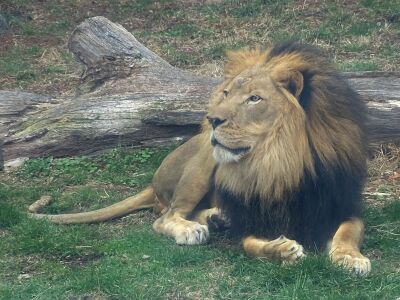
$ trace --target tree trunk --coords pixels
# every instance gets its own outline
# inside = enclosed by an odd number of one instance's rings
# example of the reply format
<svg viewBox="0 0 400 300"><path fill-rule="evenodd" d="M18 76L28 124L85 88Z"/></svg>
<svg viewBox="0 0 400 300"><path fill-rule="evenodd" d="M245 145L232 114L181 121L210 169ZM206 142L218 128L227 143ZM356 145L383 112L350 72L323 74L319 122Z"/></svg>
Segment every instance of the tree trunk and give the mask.
<svg viewBox="0 0 400 300"><path fill-rule="evenodd" d="M111 22L103 17L95 17L86 20L75 29L69 41L69 48L85 68L81 79L92 89L87 93L79 96L67 98L55 98L31 93L12 91L0 91L0 146L2 135L4 140L2 157L5 161L23 157L53 156L58 157L90 153L120 145L150 146L187 138L195 134L198 130L205 113L212 90L222 79L199 76L172 66L138 42L134 37L120 25ZM353 87L367 100L370 115L368 127L372 143L400 142L400 73L346 73Z"/></svg>

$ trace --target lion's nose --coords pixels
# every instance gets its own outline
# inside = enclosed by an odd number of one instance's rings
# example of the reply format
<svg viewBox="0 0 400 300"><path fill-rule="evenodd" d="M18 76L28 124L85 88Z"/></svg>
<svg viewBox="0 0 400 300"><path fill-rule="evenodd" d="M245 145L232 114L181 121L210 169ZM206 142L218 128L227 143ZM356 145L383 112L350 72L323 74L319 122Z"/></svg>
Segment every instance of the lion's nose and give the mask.
<svg viewBox="0 0 400 300"><path fill-rule="evenodd" d="M227 120L225 119L221 119L217 117L215 117L207 116L207 118L210 124L212 125L213 129L214 129L225 122Z"/></svg>

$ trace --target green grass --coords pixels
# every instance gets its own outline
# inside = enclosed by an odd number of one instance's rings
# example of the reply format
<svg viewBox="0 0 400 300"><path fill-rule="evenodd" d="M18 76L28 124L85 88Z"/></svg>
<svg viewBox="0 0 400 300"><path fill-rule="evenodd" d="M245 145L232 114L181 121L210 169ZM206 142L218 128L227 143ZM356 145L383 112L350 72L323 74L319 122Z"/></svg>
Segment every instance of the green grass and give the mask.
<svg viewBox="0 0 400 300"><path fill-rule="evenodd" d="M36 70L30 65L30 61L36 59L41 55L42 49L38 46L26 47L18 46L14 46L5 56L0 59L0 76L11 76L18 80L19 84L23 85L32 81L35 80L38 75Z"/></svg>
<svg viewBox="0 0 400 300"><path fill-rule="evenodd" d="M379 68L375 62L351 62L345 63L341 63L337 66L340 71L375 71L379 70Z"/></svg>
<svg viewBox="0 0 400 300"><path fill-rule="evenodd" d="M201 28L195 24L191 24L190 23L186 24L177 24L172 26L162 33L166 36L175 37L189 37L193 39L197 37L203 37L203 38L211 36L214 32L211 30L206 30Z"/></svg>
<svg viewBox="0 0 400 300"><path fill-rule="evenodd" d="M75 212L103 207L135 193L149 183L151 176L156 168L171 148L134 150L127 148L119 148L97 157L78 157L70 159L58 159L46 158L29 160L17 171L8 175L0 174L0 237L0 299L65 299L91 297L118 299L284 299L394 299L400 295L399 257L400 247L400 202L383 200L381 205L365 208L366 234L363 251L372 261L372 273L367 277L356 277L332 265L324 254L311 254L297 266L285 266L247 257L238 244L223 233L212 233L211 241L207 245L187 247L177 246L173 240L156 234L150 227L155 217L150 211L142 211L122 219L99 224L66 226L30 219L25 213L27 206L45 194L53 196L53 203L44 209L45 213ZM383 185L379 191L392 191L393 186Z"/></svg>
<svg viewBox="0 0 400 300"><path fill-rule="evenodd" d="M21 212L17 210L17 208L7 203L0 203L0 228L6 228L16 224L20 221L21 217ZM5 192L3 191L3 193L7 193Z"/></svg>
<svg viewBox="0 0 400 300"><path fill-rule="evenodd" d="M223 59L225 55L226 49L235 50L245 46L239 42L236 43L229 44L221 43L215 43L217 44L211 46L210 48L206 50L206 54L210 57L215 60L218 59Z"/></svg>

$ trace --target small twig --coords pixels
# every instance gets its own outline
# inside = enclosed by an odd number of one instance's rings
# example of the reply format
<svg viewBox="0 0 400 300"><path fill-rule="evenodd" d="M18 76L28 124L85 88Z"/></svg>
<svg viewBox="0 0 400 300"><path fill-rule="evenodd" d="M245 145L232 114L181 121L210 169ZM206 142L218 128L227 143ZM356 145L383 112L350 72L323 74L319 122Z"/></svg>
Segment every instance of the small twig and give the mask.
<svg viewBox="0 0 400 300"><path fill-rule="evenodd" d="M363 195L372 196L389 196L393 195L391 193L377 192L364 192Z"/></svg>

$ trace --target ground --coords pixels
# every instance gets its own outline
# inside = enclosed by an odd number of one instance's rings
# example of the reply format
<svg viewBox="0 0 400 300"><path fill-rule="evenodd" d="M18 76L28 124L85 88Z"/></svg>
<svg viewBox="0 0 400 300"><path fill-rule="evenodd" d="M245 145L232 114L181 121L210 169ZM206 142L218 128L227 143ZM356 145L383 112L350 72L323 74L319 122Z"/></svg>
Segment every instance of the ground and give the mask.
<svg viewBox="0 0 400 300"><path fill-rule="evenodd" d="M120 148L98 157L79 157L71 159L55 159L47 158L30 160L20 169L12 173L0 175L0 270L0 299L53 299L57 298L76 299L132 299L132 295L138 299L249 299L308 299L313 298L342 299L394 299L400 295L400 262L398 254L400 250L400 188L391 170L400 168L398 154L392 156L379 154L370 164L370 177L365 191L366 201L365 215L367 230L363 251L372 261L373 272L366 278L359 278L333 266L324 255L311 254L297 266L284 266L246 257L238 245L223 233L213 233L209 245L189 247L177 246L173 240L155 234L150 227L155 215L150 211L143 211L112 222L88 225L63 226L30 219L24 214L27 206L44 195L50 195L54 202L43 210L48 213L58 213L68 211L81 211L102 207L135 193L148 184L152 174L162 159L171 149L145 149L139 150Z"/></svg>
<svg viewBox="0 0 400 300"><path fill-rule="evenodd" d="M81 211L102 207L136 193L150 182L153 173L164 156L174 148L140 149L118 148L99 156L64 159L41 158L28 161L23 167L11 173L0 172L0 299L267 299L397 299L400 295L400 149L394 146L386 146L374 152L369 164L369 176L364 193L365 205L366 237L362 251L372 260L372 272L368 277L358 278L332 265L325 256L311 254L297 266L284 266L246 257L240 247L224 233L214 233L208 246L179 247L170 239L156 235L150 227L155 217L151 211L143 211L115 221L90 225L63 226L30 219L25 215L26 207L44 195L50 195L53 201L43 212L52 213ZM2 0L0 10L7 19L14 34L0 36L0 89L21 89L50 94L74 94L80 83L80 68L66 48L68 35L78 23L90 16L102 15L122 24L144 44L174 65L213 77L221 74L224 49L247 45L261 46L290 37L316 44L327 50L339 69L347 71L376 70L397 71L400 60L400 1L370 0L353 1L293 0L222 1L218 0L186 1L66 0L60 1Z"/></svg>
<svg viewBox="0 0 400 300"><path fill-rule="evenodd" d="M123 0L64 0L60 1L44 0L1 0L0 9L8 20L15 35L13 37L3 38L0 47L0 89L15 88L21 87L27 90L51 93L73 93L79 83L80 69L67 49L68 34L85 18L98 15L102 15L121 24L131 32L144 44L173 65L210 75L219 75L221 71L221 64L225 49L245 46L264 46L276 41L292 38L316 44L327 50L340 69L349 71L362 70L382 70L386 71L397 70L400 63L400 0L368 0L352 1L346 0L258 0L248 1L226 0L192 0L162 1L142 0L131 1Z"/></svg>

